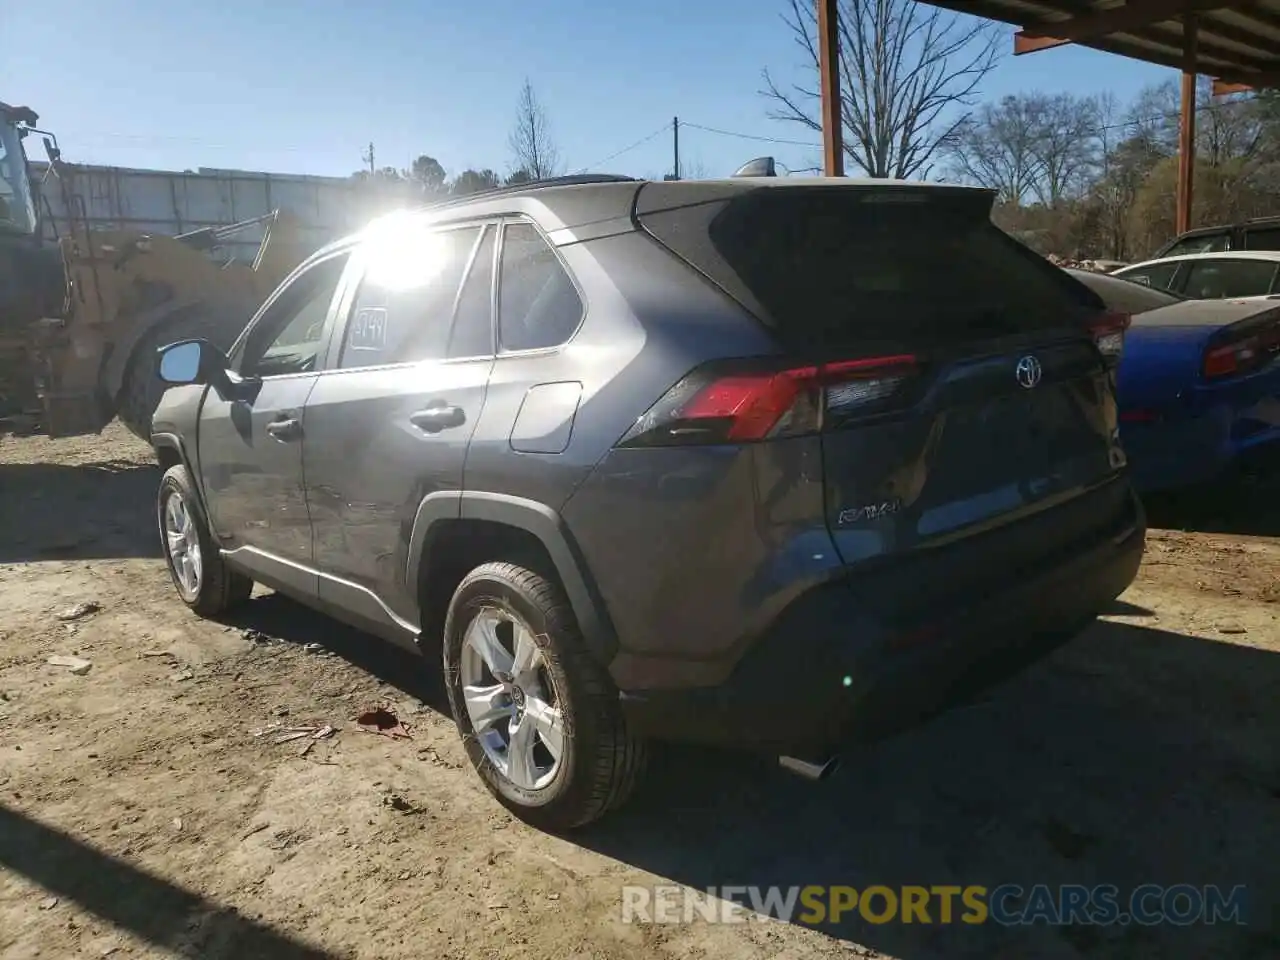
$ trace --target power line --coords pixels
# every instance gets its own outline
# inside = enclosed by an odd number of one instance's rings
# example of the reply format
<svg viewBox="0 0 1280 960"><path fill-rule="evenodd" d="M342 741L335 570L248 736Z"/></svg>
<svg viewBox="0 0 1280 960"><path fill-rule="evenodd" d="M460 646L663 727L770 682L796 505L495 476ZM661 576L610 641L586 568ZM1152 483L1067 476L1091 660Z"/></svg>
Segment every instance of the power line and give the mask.
<svg viewBox="0 0 1280 960"><path fill-rule="evenodd" d="M758 142L805 147L816 149L821 149L821 143L755 135L722 129L685 121L681 125L717 135Z"/></svg>
<svg viewBox="0 0 1280 960"><path fill-rule="evenodd" d="M659 128L626 147L613 153L594 163L575 171L579 174L597 170L603 165L639 147L671 129L673 125L669 122L664 124Z"/></svg>
<svg viewBox="0 0 1280 960"><path fill-rule="evenodd" d="M764 143L806 147L813 149L821 149L821 143L757 135L717 128L681 120L681 126L700 130L717 135ZM1132 127L1163 120L1171 120L1180 118L1180 111L1171 111L1142 117L1133 117L1097 128L1099 132ZM1213 103L1195 105L1196 114L1211 113L1258 100L1257 94Z"/></svg>
<svg viewBox="0 0 1280 960"><path fill-rule="evenodd" d="M1180 111L1169 111L1144 117L1132 117L1115 123L1102 126L1098 128L1099 132L1138 126L1149 123L1180 119ZM1212 103L1194 105L1194 111L1197 116L1204 113L1212 113L1231 107L1254 102L1260 98L1256 95Z"/></svg>

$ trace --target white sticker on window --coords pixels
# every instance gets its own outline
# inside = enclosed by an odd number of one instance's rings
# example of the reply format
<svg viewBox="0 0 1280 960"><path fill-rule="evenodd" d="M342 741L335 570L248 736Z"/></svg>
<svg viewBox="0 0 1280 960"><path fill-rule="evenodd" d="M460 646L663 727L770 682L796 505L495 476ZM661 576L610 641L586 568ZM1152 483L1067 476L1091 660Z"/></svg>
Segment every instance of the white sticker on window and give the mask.
<svg viewBox="0 0 1280 960"><path fill-rule="evenodd" d="M385 347L387 310L380 308L365 308L358 310L350 325L348 337L348 347L353 350L379 351Z"/></svg>

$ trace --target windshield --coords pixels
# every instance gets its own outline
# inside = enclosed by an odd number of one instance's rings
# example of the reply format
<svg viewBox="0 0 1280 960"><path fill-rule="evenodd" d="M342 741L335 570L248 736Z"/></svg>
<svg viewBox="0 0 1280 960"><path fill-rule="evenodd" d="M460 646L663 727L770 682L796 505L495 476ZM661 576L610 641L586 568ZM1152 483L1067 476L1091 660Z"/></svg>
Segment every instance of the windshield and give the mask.
<svg viewBox="0 0 1280 960"><path fill-rule="evenodd" d="M0 231L28 234L35 232L36 216L28 178L25 160L16 129L11 123L0 119Z"/></svg>

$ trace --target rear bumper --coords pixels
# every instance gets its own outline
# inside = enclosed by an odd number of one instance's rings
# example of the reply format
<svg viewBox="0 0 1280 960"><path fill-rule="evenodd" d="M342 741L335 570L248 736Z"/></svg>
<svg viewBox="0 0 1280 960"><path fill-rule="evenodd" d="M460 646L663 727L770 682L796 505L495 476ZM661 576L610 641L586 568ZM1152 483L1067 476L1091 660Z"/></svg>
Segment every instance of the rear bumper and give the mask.
<svg viewBox="0 0 1280 960"><path fill-rule="evenodd" d="M1153 492L1213 481L1243 456L1280 443L1280 399L1271 396L1260 401L1237 404L1221 403L1195 416L1155 423L1127 423L1122 429L1122 438L1135 488L1142 492Z"/></svg>
<svg viewBox="0 0 1280 960"><path fill-rule="evenodd" d="M930 610L908 627L890 627L880 618L869 618L856 580L817 587L792 604L741 661L725 683L709 688L624 692L620 699L625 714L638 733L655 738L735 746L820 759L851 741L877 739L913 725L948 706L958 697L1008 676L1076 635L1132 583L1142 557L1146 522L1140 504L1131 494L1132 508L1123 520L1090 545L1032 573L1019 571L1000 588L942 610Z"/></svg>

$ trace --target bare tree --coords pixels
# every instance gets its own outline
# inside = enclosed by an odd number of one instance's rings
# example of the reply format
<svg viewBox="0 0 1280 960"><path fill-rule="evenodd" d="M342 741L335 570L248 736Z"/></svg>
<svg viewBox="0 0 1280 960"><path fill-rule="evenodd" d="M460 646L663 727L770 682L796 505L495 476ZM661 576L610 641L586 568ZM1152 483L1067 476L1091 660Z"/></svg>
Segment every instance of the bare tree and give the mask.
<svg viewBox="0 0 1280 960"><path fill-rule="evenodd" d="M965 119L943 149L960 178L997 191L999 200L1011 204L1021 204L1033 189L1043 172L1043 162L1037 150L1039 133L1037 112L1025 97L1008 96L994 104L984 104L975 115Z"/></svg>
<svg viewBox="0 0 1280 960"><path fill-rule="evenodd" d="M521 91L517 112L517 118L509 136L508 142L515 159L514 167L534 180L545 179L556 175L559 170L559 154L551 136L550 125L547 115L530 82L526 79Z"/></svg>
<svg viewBox="0 0 1280 960"><path fill-rule="evenodd" d="M1032 198L1052 209L1086 191L1098 162L1098 104L1091 98L1079 98L1069 94L1048 95L1035 94L1005 96L996 104L986 104L964 122L946 151L952 167L962 178L999 191L1001 202L1021 204Z"/></svg>
<svg viewBox="0 0 1280 960"><path fill-rule="evenodd" d="M955 139L981 82L996 64L999 33L989 25L964 21L955 15L909 0L840 0L838 32L843 130L847 157L870 176L904 178L929 175L939 152ZM799 124L820 132L818 84L780 87L765 70L763 95L775 103L769 117ZM816 72L819 65L816 5L810 0L790 0L783 18L805 55L805 65Z"/></svg>
<svg viewBox="0 0 1280 960"><path fill-rule="evenodd" d="M1078 195L1087 188L1089 175L1096 165L1098 157L1097 133L1098 125L1098 104L1091 98L1080 98L1068 93L1050 96L1034 95L1029 98L1036 131L1034 151L1040 166L1040 175L1033 188L1040 202L1054 209L1065 200Z"/></svg>

